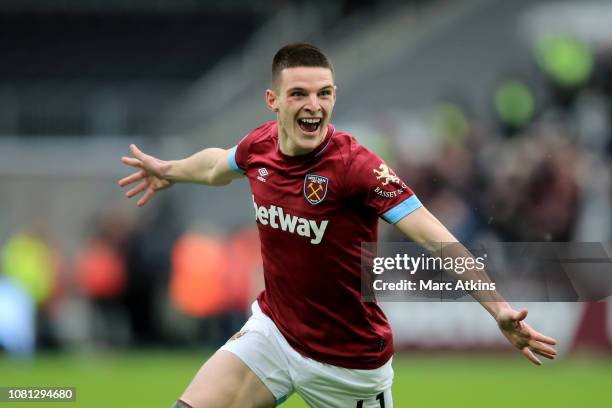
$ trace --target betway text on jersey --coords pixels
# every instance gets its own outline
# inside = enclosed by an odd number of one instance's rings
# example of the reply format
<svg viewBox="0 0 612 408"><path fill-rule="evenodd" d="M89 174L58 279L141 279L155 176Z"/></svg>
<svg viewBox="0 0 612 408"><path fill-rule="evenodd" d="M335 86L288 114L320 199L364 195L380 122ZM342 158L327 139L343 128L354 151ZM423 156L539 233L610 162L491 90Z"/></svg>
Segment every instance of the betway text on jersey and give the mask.
<svg viewBox="0 0 612 408"><path fill-rule="evenodd" d="M322 241L326 229L328 225L328 220L322 220L318 223L314 220L307 219L286 213L283 208L272 205L268 207L258 206L253 196L253 203L257 222L263 225L268 225L272 228L277 229L294 234L296 233L301 236L310 238L310 243L316 245Z"/></svg>

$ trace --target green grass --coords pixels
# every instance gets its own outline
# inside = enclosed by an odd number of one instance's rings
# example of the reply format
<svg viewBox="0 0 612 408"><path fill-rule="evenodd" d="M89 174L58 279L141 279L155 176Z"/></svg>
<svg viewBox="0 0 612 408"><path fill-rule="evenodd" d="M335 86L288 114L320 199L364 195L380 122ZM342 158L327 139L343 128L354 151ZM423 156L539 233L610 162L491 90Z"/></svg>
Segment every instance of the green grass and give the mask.
<svg viewBox="0 0 612 408"><path fill-rule="evenodd" d="M394 391L395 407L559 407L612 407L612 356L569 358L540 367L532 366L519 355L488 356L443 354L439 355L397 355L394 361L395 376ZM205 358L204 354L163 352L105 353L87 355L43 355L29 362L10 360L0 355L0 386L73 386L77 388L78 401L74 403L18 403L19 408L72 407L156 407L169 408L188 383ZM307 407L295 394L281 407L286 408ZM0 403L0 408L9 407L9 403Z"/></svg>

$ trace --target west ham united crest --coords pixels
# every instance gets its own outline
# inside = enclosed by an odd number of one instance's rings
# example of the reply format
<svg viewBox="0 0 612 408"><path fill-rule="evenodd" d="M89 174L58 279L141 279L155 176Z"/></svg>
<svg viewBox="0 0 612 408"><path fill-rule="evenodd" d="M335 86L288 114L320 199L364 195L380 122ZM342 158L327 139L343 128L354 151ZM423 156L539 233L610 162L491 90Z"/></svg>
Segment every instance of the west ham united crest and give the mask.
<svg viewBox="0 0 612 408"><path fill-rule="evenodd" d="M314 174L309 174L305 176L303 192L306 199L311 205L317 205L321 203L325 198L327 193L329 181L327 177L321 176Z"/></svg>

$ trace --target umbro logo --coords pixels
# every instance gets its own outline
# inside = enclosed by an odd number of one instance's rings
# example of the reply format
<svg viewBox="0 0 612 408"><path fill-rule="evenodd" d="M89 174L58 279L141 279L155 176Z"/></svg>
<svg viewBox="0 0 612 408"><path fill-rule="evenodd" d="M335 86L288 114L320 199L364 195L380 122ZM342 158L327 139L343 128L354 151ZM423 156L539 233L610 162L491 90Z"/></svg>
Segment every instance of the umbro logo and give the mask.
<svg viewBox="0 0 612 408"><path fill-rule="evenodd" d="M259 181L266 182L266 178L269 174L268 170L264 167L258 169L258 174L257 178Z"/></svg>

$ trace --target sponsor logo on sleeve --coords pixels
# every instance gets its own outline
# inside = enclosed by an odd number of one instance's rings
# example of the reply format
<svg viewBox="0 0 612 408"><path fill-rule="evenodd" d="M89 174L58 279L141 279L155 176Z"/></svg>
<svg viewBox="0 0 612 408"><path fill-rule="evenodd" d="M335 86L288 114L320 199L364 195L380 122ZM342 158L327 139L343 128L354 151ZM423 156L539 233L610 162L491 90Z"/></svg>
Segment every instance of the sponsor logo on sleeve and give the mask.
<svg viewBox="0 0 612 408"><path fill-rule="evenodd" d="M325 198L327 194L329 179L326 177L314 174L309 174L305 176L303 192L306 199L311 205L317 205L321 203Z"/></svg>
<svg viewBox="0 0 612 408"><path fill-rule="evenodd" d="M378 195L384 198L394 198L399 196L405 192L408 186L400 180L393 170L384 163L381 163L378 169L372 169L374 175L378 181L379 185L375 188L374 192ZM394 190L390 190L382 188L390 184L394 184L400 187Z"/></svg>
<svg viewBox="0 0 612 408"><path fill-rule="evenodd" d="M227 342L233 341L238 339L245 335L248 331L249 330L242 330L236 333L232 336L230 338Z"/></svg>

